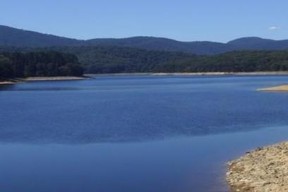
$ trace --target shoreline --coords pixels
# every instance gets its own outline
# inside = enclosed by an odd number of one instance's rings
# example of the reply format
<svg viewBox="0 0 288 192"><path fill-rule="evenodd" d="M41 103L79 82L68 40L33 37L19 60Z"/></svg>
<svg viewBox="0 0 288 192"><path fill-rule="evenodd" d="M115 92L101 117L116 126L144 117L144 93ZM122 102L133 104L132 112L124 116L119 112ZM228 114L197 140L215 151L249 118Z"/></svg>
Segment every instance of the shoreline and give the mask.
<svg viewBox="0 0 288 192"><path fill-rule="evenodd" d="M151 72L145 73L112 73L92 74L84 74L90 77L105 76L109 75L110 76L125 76L129 75L134 76L140 75L139 76L143 75L143 76L147 75L148 76L207 76L228 76L233 75L238 76L256 76L283 75L288 75L288 71L274 71L270 72L175 72L169 73L159 72L155 73Z"/></svg>
<svg viewBox="0 0 288 192"><path fill-rule="evenodd" d="M62 81L77 80L83 80L89 78L85 76L81 77L71 76L56 76L54 77L30 77L22 79L24 81L29 81L27 82L31 81L29 82L34 81Z"/></svg>
<svg viewBox="0 0 288 192"><path fill-rule="evenodd" d="M3 85L12 85L21 82L28 82L45 81L65 81L80 80L89 79L89 77L87 76L78 77L74 76L55 76L53 77L36 77L20 78L8 80L2 81L0 81L0 86Z"/></svg>
<svg viewBox="0 0 288 192"><path fill-rule="evenodd" d="M232 192L258 192L267 191L288 192L288 142L283 142L276 144L259 148L247 153L238 159L228 162L228 170L226 173L226 180L229 185Z"/></svg>
<svg viewBox="0 0 288 192"><path fill-rule="evenodd" d="M264 88L260 88L256 90L258 91L273 92L287 92L288 90L288 85L281 85L277 86L270 87Z"/></svg>
<svg viewBox="0 0 288 192"><path fill-rule="evenodd" d="M269 145L264 147L259 147L251 151L247 152L242 156L237 159L227 162L226 180L231 192L258 192L267 191L288 192L288 141L285 142L281 142L273 145ZM288 84L283 84L285 85L281 85L257 89L257 91L270 92L288 92Z"/></svg>
<svg viewBox="0 0 288 192"><path fill-rule="evenodd" d="M12 85L16 83L13 81L9 81L5 80L7 81L0 81L0 86L3 85Z"/></svg>
<svg viewBox="0 0 288 192"><path fill-rule="evenodd" d="M99 76L129 76L127 75L134 76L260 76L281 75L288 75L288 71L280 71L278 72L188 72L180 73L182 72L168 73L161 73L163 72L155 73L114 73L92 74L83 74L85 75L81 77L71 76L62 76L44 77L38 76L40 77L15 78L17 79L6 80L0 81L0 85L11 85L20 82L24 82L29 81L27 82L36 81L61 81L76 80L80 80L87 79ZM270 90L272 88L265 88L261 89L257 89L257 90L262 91ZM288 84L287 86L287 92L288 90Z"/></svg>

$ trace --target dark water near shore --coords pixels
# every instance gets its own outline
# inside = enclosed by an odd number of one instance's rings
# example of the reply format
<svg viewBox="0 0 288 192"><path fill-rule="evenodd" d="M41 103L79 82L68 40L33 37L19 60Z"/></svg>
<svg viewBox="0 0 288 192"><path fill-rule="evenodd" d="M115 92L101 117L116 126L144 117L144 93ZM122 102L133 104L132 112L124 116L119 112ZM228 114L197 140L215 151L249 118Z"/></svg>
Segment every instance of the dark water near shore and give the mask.
<svg viewBox="0 0 288 192"><path fill-rule="evenodd" d="M166 76L162 77L144 76L103 76L90 80L54 82L34 82L2 87L0 91L0 190L7 192L49 192L53 191L86 192L131 192L191 192L227 191L224 178L225 172L225 162L255 147L288 139L288 130L286 126L288 122L288 93L266 93L254 91L258 88L288 83L288 77L282 76L232 77L196 77Z"/></svg>

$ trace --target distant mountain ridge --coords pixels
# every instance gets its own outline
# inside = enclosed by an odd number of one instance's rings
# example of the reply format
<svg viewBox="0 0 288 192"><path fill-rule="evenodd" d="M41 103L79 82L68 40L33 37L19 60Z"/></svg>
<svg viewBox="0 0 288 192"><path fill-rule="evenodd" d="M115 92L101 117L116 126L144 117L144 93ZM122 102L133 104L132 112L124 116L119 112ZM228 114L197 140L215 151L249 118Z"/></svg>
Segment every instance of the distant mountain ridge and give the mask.
<svg viewBox="0 0 288 192"><path fill-rule="evenodd" d="M0 25L0 46L6 46L27 47L38 47L59 46L73 46L81 44L83 41L79 40L62 37L46 34L36 32L13 28L11 27Z"/></svg>
<svg viewBox="0 0 288 192"><path fill-rule="evenodd" d="M151 50L155 50L175 52L180 52L203 55L211 55L240 50L284 50L288 49L288 40L273 40L256 37L246 37L233 40L227 43L222 43L206 41L182 42L166 38L150 37L134 37L118 39L108 38L102 38L86 40L80 40L46 34L14 28L6 26L0 25L0 46L27 47L41 47L64 46L106 46L127 47Z"/></svg>

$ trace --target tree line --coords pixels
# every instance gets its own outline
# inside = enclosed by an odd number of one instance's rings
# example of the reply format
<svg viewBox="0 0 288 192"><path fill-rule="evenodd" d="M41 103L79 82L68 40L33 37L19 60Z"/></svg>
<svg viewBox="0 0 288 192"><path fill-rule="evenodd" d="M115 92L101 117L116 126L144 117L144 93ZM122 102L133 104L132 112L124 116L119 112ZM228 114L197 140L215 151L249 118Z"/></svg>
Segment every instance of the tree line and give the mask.
<svg viewBox="0 0 288 192"><path fill-rule="evenodd" d="M288 51L235 51L211 56L203 55L196 55L178 52L154 51L134 48L112 47L108 46L100 47L79 46L77 47L60 47L38 48L1 48L10 52L5 54L0 54L0 63L2 63L2 70L7 71L7 67L11 71L6 63L10 63L14 76L46 76L69 75L82 75L83 72L92 74L99 73L122 73L145 72L246 72L269 71L284 71L288 70Z"/></svg>
<svg viewBox="0 0 288 192"><path fill-rule="evenodd" d="M213 56L207 56L199 57L196 59L191 59L186 61L174 62L163 66L159 68L160 71L165 70L171 70L173 71L179 69L179 72L248 72L281 71L288 71L288 51L236 51L234 52L230 52Z"/></svg>
<svg viewBox="0 0 288 192"><path fill-rule="evenodd" d="M41 76L83 76L83 68L80 64L77 57L74 55L66 53L62 53L54 51L36 52L17 52L11 51L13 52L4 52L0 53L0 79L6 79L19 78Z"/></svg>
<svg viewBox="0 0 288 192"><path fill-rule="evenodd" d="M203 55L195 55L183 53L173 52L155 51L143 50L132 48L113 48L109 47L95 48L72 48L65 50L78 56L80 62L82 63L86 73L120 73L143 72L241 72L274 71L288 71L288 51L235 51L211 56Z"/></svg>

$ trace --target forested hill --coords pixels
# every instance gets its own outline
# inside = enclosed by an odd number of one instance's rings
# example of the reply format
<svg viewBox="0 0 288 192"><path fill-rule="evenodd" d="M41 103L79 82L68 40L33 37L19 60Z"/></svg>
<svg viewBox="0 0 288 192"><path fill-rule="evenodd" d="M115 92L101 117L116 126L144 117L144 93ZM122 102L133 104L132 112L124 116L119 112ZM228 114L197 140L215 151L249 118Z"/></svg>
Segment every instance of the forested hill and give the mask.
<svg viewBox="0 0 288 192"><path fill-rule="evenodd" d="M204 55L210 55L227 52L231 48L225 44L221 43L204 41L194 42L183 42L165 38L153 37L130 37L132 38L116 39L95 39L86 41L88 45L97 46L108 46L127 47L143 49L159 51L180 52L193 54Z"/></svg>
<svg viewBox="0 0 288 192"><path fill-rule="evenodd" d="M58 46L75 46L80 44L83 42L80 40L73 39L46 34L30 31L19 29L14 28L6 26L0 25L0 46L7 46L28 47L37 47Z"/></svg>
<svg viewBox="0 0 288 192"><path fill-rule="evenodd" d="M79 76L84 73L122 73L145 72L244 72L267 71L288 71L288 41L279 41L257 38L243 38L231 41L227 43L199 42L181 42L163 38L139 37L123 39L97 39L84 41L60 37L6 27L7 26L0 26L0 79L34 76L64 76L68 75Z"/></svg>
<svg viewBox="0 0 288 192"><path fill-rule="evenodd" d="M133 48L111 47L103 46L105 47L91 47L59 47L40 49L41 50L52 49L58 52L62 52L76 55L83 66L86 73L124 73L147 72L158 72L158 68L161 66L165 66L170 63L179 62L183 62L187 60L199 58L202 57L194 55L178 52L154 51L142 49Z"/></svg>
<svg viewBox="0 0 288 192"><path fill-rule="evenodd" d="M40 76L44 77L45 76L83 76L83 67L79 65L78 59L75 55L50 51L48 52L26 52L28 53L12 52L0 53L0 80L29 77Z"/></svg>
<svg viewBox="0 0 288 192"><path fill-rule="evenodd" d="M183 42L165 38L147 37L135 37L119 39L106 38L102 39L79 40L51 35L9 27L0 25L0 46L29 47L40 47L63 46L93 46L126 47L160 51L181 52L202 55L213 55L232 51L243 50L284 50L288 49L288 40L279 41L259 38L257 37L247 37L234 40L227 43L221 43L205 41L191 42Z"/></svg>

